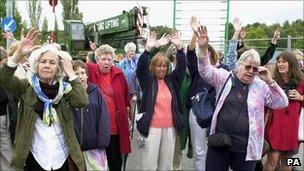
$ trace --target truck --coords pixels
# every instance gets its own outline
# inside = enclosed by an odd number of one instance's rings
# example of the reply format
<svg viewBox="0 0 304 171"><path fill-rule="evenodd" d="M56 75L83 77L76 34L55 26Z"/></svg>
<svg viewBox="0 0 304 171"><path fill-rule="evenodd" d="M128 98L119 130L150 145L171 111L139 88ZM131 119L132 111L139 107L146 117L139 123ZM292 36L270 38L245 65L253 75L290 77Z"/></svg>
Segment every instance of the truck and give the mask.
<svg viewBox="0 0 304 171"><path fill-rule="evenodd" d="M108 44L117 50L115 50L116 55L119 53L124 54L123 47L129 42L135 43L137 47L137 51L141 46L148 35L149 31L147 7L135 7L128 11L123 11L122 14L112 17L95 22L86 24L79 20L68 20L64 21L64 43L68 52L72 55L74 59L80 59L84 60L87 54L90 50L89 43L91 41L98 45Z"/></svg>

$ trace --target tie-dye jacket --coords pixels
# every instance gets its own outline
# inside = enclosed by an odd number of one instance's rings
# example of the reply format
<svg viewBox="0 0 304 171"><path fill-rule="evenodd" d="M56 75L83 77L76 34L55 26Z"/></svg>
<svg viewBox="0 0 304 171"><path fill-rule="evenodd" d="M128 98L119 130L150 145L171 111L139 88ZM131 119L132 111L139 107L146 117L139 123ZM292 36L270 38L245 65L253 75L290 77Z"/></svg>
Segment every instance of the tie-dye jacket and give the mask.
<svg viewBox="0 0 304 171"><path fill-rule="evenodd" d="M263 80L256 76L252 82L249 87L249 91L247 101L248 108L249 128L249 132L248 143L247 148L246 161L251 160L260 160L262 153L264 137L264 107L265 105L273 109L284 108L288 106L288 98L284 92L277 83L268 86ZM223 87L225 82L230 74L231 73L223 69L219 69L214 67L210 64L209 58L207 55L204 59L199 59L198 69L201 76L204 79L211 85L215 87L218 96L219 92ZM222 107L225 100L231 89L232 85L232 75L227 82L224 88L216 106L212 120L210 134L214 134L217 122L217 117L219 112Z"/></svg>

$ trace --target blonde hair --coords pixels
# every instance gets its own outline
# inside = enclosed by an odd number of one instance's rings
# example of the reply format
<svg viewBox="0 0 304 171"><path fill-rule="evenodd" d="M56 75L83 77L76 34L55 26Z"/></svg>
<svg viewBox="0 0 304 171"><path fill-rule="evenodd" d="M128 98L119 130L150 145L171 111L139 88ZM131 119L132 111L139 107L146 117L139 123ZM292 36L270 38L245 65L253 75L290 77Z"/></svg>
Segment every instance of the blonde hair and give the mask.
<svg viewBox="0 0 304 171"><path fill-rule="evenodd" d="M115 55L115 51L114 53L115 49L114 48L107 44L103 44L105 45L101 45L95 52L95 57L97 61L97 57L98 59L100 55L107 54L111 54L112 58L112 61Z"/></svg>
<svg viewBox="0 0 304 171"><path fill-rule="evenodd" d="M170 62L165 53L161 52L160 52L156 54L151 60L149 67L149 69L152 75L155 75L155 67L160 63L165 63L167 66L167 75L169 72L169 66Z"/></svg>

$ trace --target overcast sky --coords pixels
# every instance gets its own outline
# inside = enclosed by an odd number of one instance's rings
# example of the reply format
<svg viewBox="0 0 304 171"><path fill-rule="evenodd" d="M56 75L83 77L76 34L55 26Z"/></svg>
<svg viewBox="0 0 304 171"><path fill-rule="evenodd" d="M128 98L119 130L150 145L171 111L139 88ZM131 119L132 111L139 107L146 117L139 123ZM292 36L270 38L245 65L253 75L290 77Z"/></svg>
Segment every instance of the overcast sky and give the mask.
<svg viewBox="0 0 304 171"><path fill-rule="evenodd" d="M238 16L243 24L248 24L256 22L265 23L269 25L275 23L282 23L287 20L292 21L299 19L303 19L303 7L304 5L303 0L299 1L239 1L230 1L230 15L229 20L231 21ZM79 7L84 16L83 18L84 22L92 22L120 14L124 10L129 10L135 6L149 6L149 22L151 26L164 25L171 27L173 26L173 0L159 1L96 1L79 0ZM43 12L41 18L42 19L46 16L50 24L52 23L53 19L52 10L50 5L48 5L48 1L42 1ZM28 14L26 8L26 1L17 1L18 7L22 17L29 22ZM59 28L63 29L61 21L62 7L60 3L56 7L57 20L59 21ZM187 4L188 7L195 6L198 1L187 1L183 0L183 4Z"/></svg>

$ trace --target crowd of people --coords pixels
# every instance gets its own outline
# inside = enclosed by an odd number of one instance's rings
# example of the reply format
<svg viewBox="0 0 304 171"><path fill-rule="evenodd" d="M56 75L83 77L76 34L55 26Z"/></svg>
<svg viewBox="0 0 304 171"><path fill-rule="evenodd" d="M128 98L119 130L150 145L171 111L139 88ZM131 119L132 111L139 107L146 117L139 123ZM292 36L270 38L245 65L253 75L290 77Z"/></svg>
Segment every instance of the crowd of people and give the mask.
<svg viewBox="0 0 304 171"><path fill-rule="evenodd" d="M53 43L37 45L40 33L33 27L7 50L0 46L0 170L102 170L119 171L125 169L127 155L131 153L131 141L135 126L139 135L137 144L142 156L139 162L142 170L182 170L182 153L187 146L187 156L193 160L194 170L257 170L265 152L267 159L263 166L265 170L292 170L291 166L286 166L286 159L298 153L300 142L298 135L300 114L304 105L303 53L299 51L294 52L284 51L277 56L275 66L270 72L266 65L272 59L282 32L281 28L277 28L266 52L261 57L256 50L246 46L244 42L247 33L238 18L233 21L234 33L229 43L227 55L223 57L209 42L207 27L201 24L194 16L190 20L190 26L193 32L188 46L184 45L178 31L158 36L156 32L151 32L146 41L144 53L136 54L137 46L131 41L124 46L125 55L115 54L115 47L105 44L98 47L90 41L91 52L89 52L85 61L73 60L69 53L62 50L59 44ZM207 95L203 100L211 106L209 110L213 114L211 119L203 124L199 120L199 113L194 109L193 98L203 91L207 91ZM14 38L10 33L3 33L5 38ZM269 150L262 149L269 143Z"/></svg>

